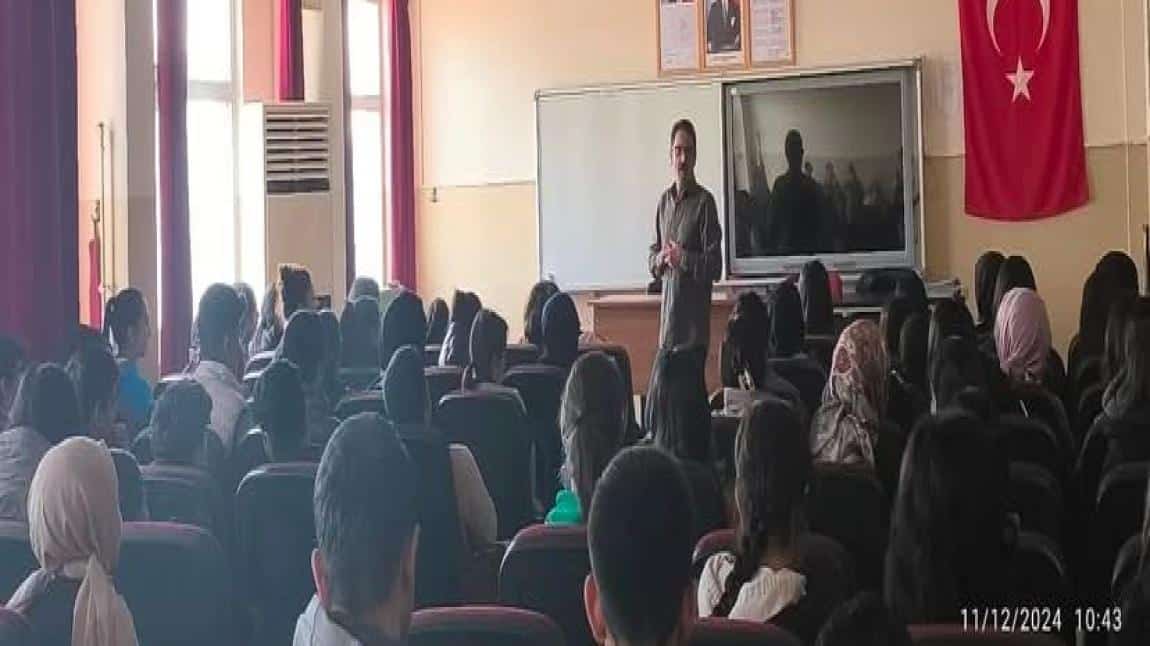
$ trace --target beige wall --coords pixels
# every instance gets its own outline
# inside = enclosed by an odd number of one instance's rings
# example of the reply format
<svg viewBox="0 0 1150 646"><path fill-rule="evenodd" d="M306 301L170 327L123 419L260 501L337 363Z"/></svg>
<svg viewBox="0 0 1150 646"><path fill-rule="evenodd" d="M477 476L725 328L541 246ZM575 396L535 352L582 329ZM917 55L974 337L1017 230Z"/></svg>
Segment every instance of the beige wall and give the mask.
<svg viewBox="0 0 1150 646"><path fill-rule="evenodd" d="M276 53L275 32L277 23L278 3L274 0L242 0L243 70L244 101L271 101L275 99L275 57Z"/></svg>
<svg viewBox="0 0 1150 646"><path fill-rule="evenodd" d="M537 271L533 92L543 88L656 78L655 4L648 0L591 0L575 3L528 0L412 0L415 54L417 174L420 190L417 231L420 291L428 298L448 294L454 286L476 289L487 302L516 320ZM1114 247L1141 254L1140 226L1147 222L1146 100L1146 32L1142 0L1091 0L1080 4L1081 60L1092 202L1082 210L1050 221L1028 224L994 224L968 217L963 213L963 141L957 3L941 0L806 0L797 4L796 35L799 67L831 66L917 56L925 56L924 110L927 272L932 277L958 276L969 286L974 260L986 248L1026 254L1032 260L1054 319L1056 337L1062 347L1074 331L1081 284L1099 254Z"/></svg>

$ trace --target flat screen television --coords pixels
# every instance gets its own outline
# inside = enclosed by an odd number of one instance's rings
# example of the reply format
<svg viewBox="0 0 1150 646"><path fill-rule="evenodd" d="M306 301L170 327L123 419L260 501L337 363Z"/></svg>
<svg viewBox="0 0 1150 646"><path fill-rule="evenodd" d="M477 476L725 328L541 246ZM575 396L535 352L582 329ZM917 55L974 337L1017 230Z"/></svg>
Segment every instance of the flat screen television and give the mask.
<svg viewBox="0 0 1150 646"><path fill-rule="evenodd" d="M921 268L922 157L920 68L916 62L893 66L724 83L723 87L727 276L734 279L794 274L810 259L819 258L829 269L850 273L879 268Z"/></svg>

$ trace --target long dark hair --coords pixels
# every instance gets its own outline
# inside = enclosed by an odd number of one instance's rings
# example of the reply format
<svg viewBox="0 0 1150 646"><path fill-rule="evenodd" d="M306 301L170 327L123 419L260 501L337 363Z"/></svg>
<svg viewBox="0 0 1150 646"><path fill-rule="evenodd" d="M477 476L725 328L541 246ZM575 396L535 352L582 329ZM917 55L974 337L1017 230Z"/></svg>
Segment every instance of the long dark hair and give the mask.
<svg viewBox="0 0 1150 646"><path fill-rule="evenodd" d="M142 292L134 288L127 288L122 290L106 302L104 310L104 328L103 333L109 345L114 348L116 354L121 354L126 346L132 341L131 336L132 332L146 314L147 306Z"/></svg>
<svg viewBox="0 0 1150 646"><path fill-rule="evenodd" d="M474 389L479 383L489 383L499 380L498 370L503 361L507 346L508 326L504 319L492 310L482 309L474 319L469 336L469 352L470 360L463 374L462 389L467 390Z"/></svg>
<svg viewBox="0 0 1150 646"><path fill-rule="evenodd" d="M346 304L340 318L342 366L346 368L378 368L380 364L379 357L380 328L381 318L378 301L371 297L362 297L353 300Z"/></svg>
<svg viewBox="0 0 1150 646"><path fill-rule="evenodd" d="M1119 375L1125 361L1126 330L1138 299L1135 293L1124 290L1118 290L1108 312L1105 340L1105 351L1103 365L1103 384L1107 384Z"/></svg>
<svg viewBox="0 0 1150 646"><path fill-rule="evenodd" d="M427 316L427 326L426 345L441 345L445 338L450 316L450 312L447 304L445 300L441 298L435 298L429 305Z"/></svg>
<svg viewBox="0 0 1150 646"><path fill-rule="evenodd" d="M1132 311L1125 329L1125 357L1122 370L1116 379L1109 385L1105 397L1108 415L1122 416L1150 402L1150 332L1150 298L1139 298Z"/></svg>
<svg viewBox="0 0 1150 646"><path fill-rule="evenodd" d="M1105 337L1110 305L1113 301L1115 291L1110 278L1105 273L1095 270L1085 281L1082 291L1079 326L1076 349L1077 356L1081 358L1100 356L1105 352Z"/></svg>
<svg viewBox="0 0 1150 646"><path fill-rule="evenodd" d="M1005 260L1005 256L997 251L988 251L979 258L975 266L975 298L977 309L979 327L986 331L993 327L995 316L994 302L997 277L1001 267Z"/></svg>
<svg viewBox="0 0 1150 646"><path fill-rule="evenodd" d="M766 306L756 293L748 291L739 295L728 321L726 337L724 344L728 360L723 367L722 382L724 387L735 388L746 387L753 390L760 390L764 388L767 371L767 358L770 320ZM749 383L741 383L744 376L749 379Z"/></svg>
<svg viewBox="0 0 1150 646"><path fill-rule="evenodd" d="M904 379L912 384L922 387L927 386L929 334L930 323L926 313L917 313L908 318L902 326L899 339L899 358L897 368Z"/></svg>
<svg viewBox="0 0 1150 646"><path fill-rule="evenodd" d="M1132 258L1123 251L1110 251L1101 258L1097 264L1094 270L1107 276L1113 289L1131 291L1137 293L1139 289L1139 279L1137 266Z"/></svg>
<svg viewBox="0 0 1150 646"><path fill-rule="evenodd" d="M259 321L256 332L256 352L269 350L277 346L282 336L284 326L284 322L279 313L279 291L274 283L266 291L260 307Z"/></svg>
<svg viewBox="0 0 1150 646"><path fill-rule="evenodd" d="M315 295L312 281L309 271L304 266L289 264L281 264L279 268L279 285L283 319L288 321L294 313L301 309L310 309L314 306L309 299Z"/></svg>
<svg viewBox="0 0 1150 646"><path fill-rule="evenodd" d="M611 460L622 447L627 424L626 405L621 377L613 359L600 352L590 352L580 357L575 363L564 387L559 416L559 423L565 458L561 476L567 486L574 491L586 514L589 509L597 481Z"/></svg>
<svg viewBox="0 0 1150 646"><path fill-rule="evenodd" d="M698 346L682 346L668 350L661 350L656 358L649 388L644 418L646 430L654 435L655 444L679 458L704 463L710 459L710 415L705 380L705 348Z"/></svg>
<svg viewBox="0 0 1150 646"><path fill-rule="evenodd" d="M1033 271L1029 263L1024 257L1015 255L1005 259L1000 268L995 283L993 303L993 309L997 320L997 313L1003 299L1008 292L1016 288L1026 288L1037 291L1037 286Z"/></svg>
<svg viewBox="0 0 1150 646"><path fill-rule="evenodd" d="M806 329L803 314L802 302L797 288L791 282L784 282L772 293L770 319L770 352L773 357L790 358L804 351Z"/></svg>
<svg viewBox="0 0 1150 646"><path fill-rule="evenodd" d="M811 474L811 454L806 441L806 433L799 416L792 406L780 400L772 398L753 404L742 417L736 439L736 475L735 494L739 515L734 569L726 578L722 596L713 611L713 616L728 617L743 586L755 576L769 547L787 550L792 548L805 528L803 509L806 490Z"/></svg>
<svg viewBox="0 0 1150 646"><path fill-rule="evenodd" d="M815 335L828 335L834 333L834 313L828 273L824 265L815 259L804 265L800 274L799 287L807 333Z"/></svg>
<svg viewBox="0 0 1150 646"><path fill-rule="evenodd" d="M549 299L560 291L558 286L553 281L545 280L536 283L530 291L524 312L524 335L527 343L539 346L543 342L542 316L544 307Z"/></svg>
<svg viewBox="0 0 1150 646"><path fill-rule="evenodd" d="M956 299L948 299L937 302L931 314L928 341L928 361L933 362L942 341L952 336L957 336L967 339L975 339L976 333L973 318L965 303Z"/></svg>
<svg viewBox="0 0 1150 646"><path fill-rule="evenodd" d="M578 357L581 328L579 317L573 299L567 294L560 292L548 299L543 311L543 335L540 362L568 370Z"/></svg>
<svg viewBox="0 0 1150 646"><path fill-rule="evenodd" d="M931 623L957 620L961 607L982 603L992 606L1002 598L1002 578L1009 558L1009 546L1004 539L1006 514L1003 494L1007 479L1007 465L984 423L966 411L951 411L922 419L912 434L905 453L893 513L885 567L885 592L887 605L906 623Z"/></svg>
<svg viewBox="0 0 1150 646"><path fill-rule="evenodd" d="M299 369L301 381L308 387L319 379L325 354L324 327L317 313L307 310L299 310L289 319L277 356L292 362Z"/></svg>
<svg viewBox="0 0 1150 646"><path fill-rule="evenodd" d="M54 445L74 435L82 435L83 421L74 385L67 372L57 364L40 364L24 372L10 412L10 427L31 427Z"/></svg>
<svg viewBox="0 0 1150 646"><path fill-rule="evenodd" d="M893 297L883 308L880 320L880 326L883 336L885 348L891 360L892 366L897 365L899 361L899 347L902 329L905 322L913 315L919 311L909 298L901 297Z"/></svg>

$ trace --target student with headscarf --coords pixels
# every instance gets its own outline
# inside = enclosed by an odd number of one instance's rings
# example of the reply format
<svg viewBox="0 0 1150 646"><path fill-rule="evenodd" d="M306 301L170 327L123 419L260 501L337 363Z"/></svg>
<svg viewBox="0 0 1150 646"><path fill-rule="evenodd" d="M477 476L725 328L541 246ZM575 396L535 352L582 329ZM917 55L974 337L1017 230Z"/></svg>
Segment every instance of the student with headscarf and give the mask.
<svg viewBox="0 0 1150 646"><path fill-rule="evenodd" d="M737 416L753 402L769 397L776 397L788 402L801 411L800 416L804 418L808 416L798 390L789 382L775 373L768 362L770 319L766 306L756 293L748 291L739 295L727 324L727 333L722 345L721 364L724 410L729 414Z"/></svg>
<svg viewBox="0 0 1150 646"><path fill-rule="evenodd" d="M842 332L834 353L832 369L820 409L814 416L810 438L813 458L817 462L864 466L874 468L876 463L876 449L887 408L887 378L889 364L879 327L873 321L861 320L852 324Z"/></svg>
<svg viewBox="0 0 1150 646"><path fill-rule="evenodd" d="M508 327L503 318L491 310L482 309L474 319L470 335L469 362L464 371L461 386L462 391L481 391L496 394L515 401L526 416L526 407L519 392L513 388L501 385L501 381L505 370Z"/></svg>
<svg viewBox="0 0 1150 646"><path fill-rule="evenodd" d="M428 325L426 339L426 346L440 345L444 342L450 317L450 312L447 304L445 300L441 298L435 298L429 305L427 316Z"/></svg>
<svg viewBox="0 0 1150 646"><path fill-rule="evenodd" d="M543 338L542 323L543 309L550 298L560 292L559 288L553 281L545 280L536 283L531 289L524 312L524 342L539 347L542 343Z"/></svg>
<svg viewBox="0 0 1150 646"><path fill-rule="evenodd" d="M111 456L103 445L87 438L70 438L48 451L37 469L29 490L28 519L31 549L41 567L26 579L9 600L7 607L23 614L42 646L134 646L137 642L133 618L124 600L116 589L113 576L119 557L122 521L120 513L117 477Z"/></svg>
<svg viewBox="0 0 1150 646"><path fill-rule="evenodd" d="M817 260L812 260L804 265L800 274L798 287L801 299L807 335L829 336L835 334L834 312L829 277L825 266Z"/></svg>
<svg viewBox="0 0 1150 646"><path fill-rule="evenodd" d="M978 322L976 328L978 335L983 336L992 334L995 315L994 305L995 287L997 276L1005 259L1002 253L995 251L988 251L979 258L975 266L974 289L977 308Z"/></svg>
<svg viewBox="0 0 1150 646"><path fill-rule="evenodd" d="M380 327L379 358L381 372L386 369L395 351L404 346L413 345L423 348L426 337L426 315L420 298L415 293L405 289L400 291L387 306L383 314Z"/></svg>
<svg viewBox="0 0 1150 646"><path fill-rule="evenodd" d="M431 425L431 408L423 372L424 362L422 352L415 346L409 345L396 350L383 377L383 394L387 418L405 442L443 443L442 436ZM458 520L464 544L473 552L496 541L498 521L496 509L471 451L463 444L451 444L447 447L450 463L450 471Z"/></svg>
<svg viewBox="0 0 1150 646"><path fill-rule="evenodd" d="M56 364L42 364L29 370L21 381L10 414L10 426L0 436L0 519L25 521L27 517L27 503L29 487L40 461L51 447L72 436L83 435L83 423L74 386L67 373Z"/></svg>
<svg viewBox="0 0 1150 646"><path fill-rule="evenodd" d="M542 334L540 363L569 370L579 356L579 344L581 333L581 324L574 302L568 294L560 292L551 297L543 308L542 321Z"/></svg>
<svg viewBox="0 0 1150 646"><path fill-rule="evenodd" d="M475 318L482 308L482 302L476 294L457 290L453 295L450 311L450 320L441 347L439 359L439 365L465 367L470 360L469 351L469 336Z"/></svg>

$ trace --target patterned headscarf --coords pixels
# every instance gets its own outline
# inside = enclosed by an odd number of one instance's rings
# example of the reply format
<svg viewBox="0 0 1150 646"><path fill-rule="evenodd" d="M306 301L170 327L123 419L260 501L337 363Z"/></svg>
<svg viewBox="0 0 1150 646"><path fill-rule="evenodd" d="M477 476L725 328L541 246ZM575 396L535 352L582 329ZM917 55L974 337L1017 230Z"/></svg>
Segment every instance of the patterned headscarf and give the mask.
<svg viewBox="0 0 1150 646"><path fill-rule="evenodd" d="M887 377L890 367L880 328L873 321L861 320L850 325L841 335L834 352L831 373L824 393L821 407L813 419L811 436L813 456L817 461L850 464L863 462L874 466L874 449L880 424L885 411L887 399Z"/></svg>
<svg viewBox="0 0 1150 646"><path fill-rule="evenodd" d="M995 327L995 341L1001 369L1010 378L1022 381L1041 381L1051 349L1052 337L1049 319L1044 301L1035 291L1027 288L1016 288L1008 292L1003 298L997 313Z"/></svg>

